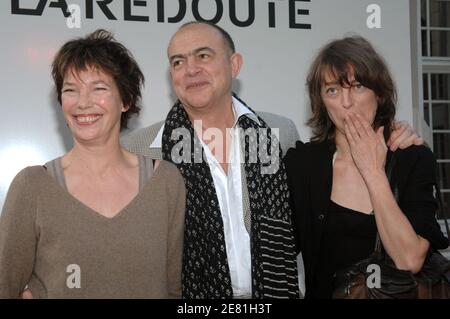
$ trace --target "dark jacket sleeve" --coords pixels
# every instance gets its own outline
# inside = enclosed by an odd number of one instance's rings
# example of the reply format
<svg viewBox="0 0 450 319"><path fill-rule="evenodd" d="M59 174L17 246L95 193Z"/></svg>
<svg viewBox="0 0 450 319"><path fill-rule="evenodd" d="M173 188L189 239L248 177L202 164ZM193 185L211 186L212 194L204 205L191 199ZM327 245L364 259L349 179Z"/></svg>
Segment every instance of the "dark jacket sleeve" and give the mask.
<svg viewBox="0 0 450 319"><path fill-rule="evenodd" d="M288 184L290 194L289 199L292 215L292 220L295 239L296 249L297 254L301 251L302 244L301 239L302 236L301 231L301 227L303 224L301 210L301 205L297 202L301 201L301 192L307 190L301 185L304 181L304 176L302 176L302 170L300 169L303 164L302 152L304 145L300 140L296 144L296 148L290 148L284 158L284 162L286 167Z"/></svg>
<svg viewBox="0 0 450 319"><path fill-rule="evenodd" d="M397 179L400 197L399 202L399 206L410 222L416 233L429 241L432 248L437 249L445 249L448 245L448 239L444 236L436 219L437 201L434 195L434 186L436 182L436 160L431 150L424 146L412 146L404 150L398 151L397 157L396 170L398 174Z"/></svg>

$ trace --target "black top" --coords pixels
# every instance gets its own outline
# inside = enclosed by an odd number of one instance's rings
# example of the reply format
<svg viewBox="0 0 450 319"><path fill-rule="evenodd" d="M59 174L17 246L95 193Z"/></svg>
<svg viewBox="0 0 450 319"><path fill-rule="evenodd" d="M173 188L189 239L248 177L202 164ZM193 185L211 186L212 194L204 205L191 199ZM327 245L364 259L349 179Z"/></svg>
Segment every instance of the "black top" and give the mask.
<svg viewBox="0 0 450 319"><path fill-rule="evenodd" d="M317 269L314 280L314 298L331 298L333 290L333 276L336 271L345 268L358 261L366 258L370 256L374 249L377 229L374 215L360 212L341 206L331 200L329 201L328 216L324 228L320 253L318 259Z"/></svg>
<svg viewBox="0 0 450 319"><path fill-rule="evenodd" d="M306 298L310 298L316 295L314 282L319 266L319 257L325 253L321 241L325 226L329 218L329 207L332 185L332 157L336 149L334 143L327 141L320 143L307 143L297 142L296 148L291 148L284 159L288 174L288 182L291 194L290 200L293 211L293 223L296 235L297 250L302 252L305 269ZM433 186L436 180L436 162L433 154L427 147L413 145L406 149L396 151L396 165L393 169L392 175L398 187L399 195L399 207L406 216L417 234L428 240L433 249L445 249L448 245L448 241L442 233L440 227L435 218L437 203L433 195ZM387 161L392 154L389 150Z"/></svg>

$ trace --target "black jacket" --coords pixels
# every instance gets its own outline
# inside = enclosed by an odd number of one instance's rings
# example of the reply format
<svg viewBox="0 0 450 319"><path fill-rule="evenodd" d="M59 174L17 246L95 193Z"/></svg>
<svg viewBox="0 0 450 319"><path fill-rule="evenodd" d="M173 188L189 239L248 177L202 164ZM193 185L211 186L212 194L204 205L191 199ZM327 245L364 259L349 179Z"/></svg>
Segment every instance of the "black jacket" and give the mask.
<svg viewBox="0 0 450 319"><path fill-rule="evenodd" d="M331 195L332 183L332 158L335 151L335 144L328 141L321 143L307 143L297 142L296 147L289 150L284 160L287 168L293 214L293 221L296 234L297 249L302 252L305 269L306 298L312 295L313 280L321 246L323 227L327 219L327 209ZM392 174L393 180L398 184L399 198L399 206L410 222L417 234L428 240L433 249L445 249L448 245L448 241L442 233L435 217L437 206L433 193L433 186L436 180L436 162L433 154L426 146L412 146L404 150L396 150L396 160ZM389 150L387 160L389 161L392 154Z"/></svg>

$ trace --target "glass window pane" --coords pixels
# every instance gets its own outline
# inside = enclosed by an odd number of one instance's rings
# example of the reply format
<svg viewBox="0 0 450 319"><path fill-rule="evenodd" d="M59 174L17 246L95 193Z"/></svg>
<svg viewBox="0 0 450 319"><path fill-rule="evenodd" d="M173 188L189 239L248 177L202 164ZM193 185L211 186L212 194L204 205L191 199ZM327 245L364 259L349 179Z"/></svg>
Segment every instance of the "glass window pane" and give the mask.
<svg viewBox="0 0 450 319"><path fill-rule="evenodd" d="M450 128L450 103L433 103L432 105L433 125L433 129L445 130L449 130Z"/></svg>
<svg viewBox="0 0 450 319"><path fill-rule="evenodd" d="M426 14L426 0L421 0L421 26L424 27L427 25Z"/></svg>
<svg viewBox="0 0 450 319"><path fill-rule="evenodd" d="M433 149L437 159L450 159L450 133L434 133L433 136Z"/></svg>
<svg viewBox="0 0 450 319"><path fill-rule="evenodd" d="M439 187L442 189L450 189L450 163L438 163L438 169Z"/></svg>
<svg viewBox="0 0 450 319"><path fill-rule="evenodd" d="M429 111L429 103L424 103L424 119L429 126L430 126Z"/></svg>
<svg viewBox="0 0 450 319"><path fill-rule="evenodd" d="M435 27L450 27L450 1L435 0L431 0L430 3L430 26Z"/></svg>
<svg viewBox="0 0 450 319"><path fill-rule="evenodd" d="M431 30L430 32L431 50L431 56L449 57L450 55L450 30L443 31L439 30Z"/></svg>
<svg viewBox="0 0 450 319"><path fill-rule="evenodd" d="M422 52L422 56L429 56L427 42L427 32L426 30L422 30L421 32L421 36L422 46L421 44Z"/></svg>
<svg viewBox="0 0 450 319"><path fill-rule="evenodd" d="M423 74L423 90L424 100L428 100L429 99L428 88L428 74L424 73L426 74Z"/></svg>
<svg viewBox="0 0 450 319"><path fill-rule="evenodd" d="M435 100L450 100L450 74L431 74L431 81L432 99Z"/></svg>

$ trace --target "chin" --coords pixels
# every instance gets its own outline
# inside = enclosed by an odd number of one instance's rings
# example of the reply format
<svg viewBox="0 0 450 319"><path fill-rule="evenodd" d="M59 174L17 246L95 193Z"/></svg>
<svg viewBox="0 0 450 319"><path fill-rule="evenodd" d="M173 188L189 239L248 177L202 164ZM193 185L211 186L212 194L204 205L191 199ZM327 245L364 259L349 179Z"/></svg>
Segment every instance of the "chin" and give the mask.
<svg viewBox="0 0 450 319"><path fill-rule="evenodd" d="M76 140L79 142L77 143L84 144L88 144L93 142L97 140L97 138L92 136L93 137L76 137Z"/></svg>
<svg viewBox="0 0 450 319"><path fill-rule="evenodd" d="M72 133L75 139L80 142L91 142L99 138L99 136L98 132L74 132Z"/></svg>
<svg viewBox="0 0 450 319"><path fill-rule="evenodd" d="M186 105L187 105L192 109L199 110L207 106L209 104L205 101L201 100L190 100Z"/></svg>

